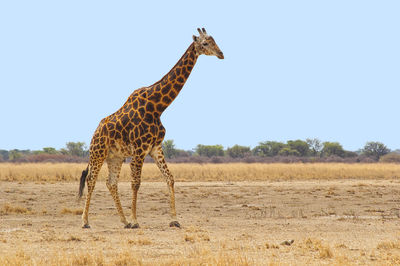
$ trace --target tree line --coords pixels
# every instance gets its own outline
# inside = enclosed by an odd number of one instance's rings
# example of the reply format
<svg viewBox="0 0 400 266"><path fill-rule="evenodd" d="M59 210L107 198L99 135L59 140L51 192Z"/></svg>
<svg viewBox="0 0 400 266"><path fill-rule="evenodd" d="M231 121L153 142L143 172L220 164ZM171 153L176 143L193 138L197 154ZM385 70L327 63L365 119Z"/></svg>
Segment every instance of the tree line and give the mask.
<svg viewBox="0 0 400 266"><path fill-rule="evenodd" d="M375 162L379 161L390 162L400 162L400 150L392 151L383 143L374 141L368 142L362 148L357 151L346 151L339 142L323 142L316 138L313 139L299 140L289 140L286 142L270 141L259 142L253 149L248 146L236 145L224 149L223 145L207 145L199 144L192 150L184 150L176 148L173 140L166 140L162 143L165 156L169 162L186 163L184 162L203 163L242 162L263 162L267 163L272 162ZM67 142L65 147L58 150L52 147L45 147L41 150L0 150L0 162L87 162L89 153L88 148L84 142Z"/></svg>
<svg viewBox="0 0 400 266"><path fill-rule="evenodd" d="M83 142L67 142L65 147L58 150L52 147L45 147L41 150L21 150L17 149L9 150L0 150L0 162L86 162L89 154L86 144Z"/></svg>
<svg viewBox="0 0 400 266"><path fill-rule="evenodd" d="M264 162L294 162L298 161L305 162L328 162L332 161L345 162L375 162L380 160L390 162L400 162L400 150L392 151L384 144L380 142L371 141L366 143L365 146L357 151L346 151L339 142L321 142L318 138L313 139L299 140L289 140L285 143L276 141L268 141L260 142L257 146L252 149L248 146L235 145L226 149L221 145L206 145L198 144L194 150L189 152L177 149L175 147L173 140L166 140L163 144L163 148L165 155L168 159L175 159L176 162L181 157L194 157L198 156L213 159L211 162L227 161Z"/></svg>

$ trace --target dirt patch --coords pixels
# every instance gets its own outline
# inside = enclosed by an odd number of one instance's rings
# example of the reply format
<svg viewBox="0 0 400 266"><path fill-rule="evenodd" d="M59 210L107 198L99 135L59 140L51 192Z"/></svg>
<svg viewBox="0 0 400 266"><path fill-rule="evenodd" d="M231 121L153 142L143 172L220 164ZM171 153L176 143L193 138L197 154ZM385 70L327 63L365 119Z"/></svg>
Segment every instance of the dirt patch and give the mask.
<svg viewBox="0 0 400 266"><path fill-rule="evenodd" d="M0 264L121 264L186 264L280 264L395 264L400 262L400 214L399 210L400 194L400 182L396 180L359 180L271 182L188 182L176 184L176 206L182 229L169 228L168 190L165 183L143 183L139 191L138 202L138 218L141 228L136 230L123 228L111 197L104 183L98 181L92 200L89 217L91 229L81 229L81 212L84 202L76 200L78 183L34 183L0 182L0 208L1 212L0 235ZM122 181L119 185L121 200L126 216L130 217L131 192L130 183Z"/></svg>

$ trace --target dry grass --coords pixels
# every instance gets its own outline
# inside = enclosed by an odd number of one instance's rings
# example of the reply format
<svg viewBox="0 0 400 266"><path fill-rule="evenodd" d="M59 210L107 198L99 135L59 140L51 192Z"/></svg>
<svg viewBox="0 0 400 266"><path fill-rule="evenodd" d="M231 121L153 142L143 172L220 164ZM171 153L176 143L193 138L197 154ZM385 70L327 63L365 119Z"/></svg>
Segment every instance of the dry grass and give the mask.
<svg viewBox="0 0 400 266"><path fill-rule="evenodd" d="M396 249L400 249L400 241L392 242L394 241L384 241L386 242L382 242L377 245L377 249L380 250L385 250Z"/></svg>
<svg viewBox="0 0 400 266"><path fill-rule="evenodd" d="M0 265L8 266L9 265L28 265L73 265L77 266L82 265L117 265L175 265L225 265L253 265L249 259L240 252L233 253L222 250L218 252L213 252L206 248L200 248L174 258L167 258L163 257L149 261L149 260L144 261L144 257L131 250L126 250L109 254L105 257L103 252L89 253L71 253L63 251L59 252L55 251L47 256L32 256L26 253L21 249L13 254L9 254L0 257Z"/></svg>
<svg viewBox="0 0 400 266"><path fill-rule="evenodd" d="M281 163L267 164L259 164L232 163L230 164L169 164L170 169L177 181L251 181L308 180L357 179L396 179L400 177L400 164L381 163L365 164L319 163L303 163L285 164ZM0 166L0 181L78 181L81 175L82 170L86 168L86 164L68 163L59 163L53 164L49 163L35 164L30 163L24 164L1 163ZM143 168L143 181L162 181L163 179L156 165L151 163L146 163ZM124 164L121 173L120 180L125 181L130 181L130 169L128 164ZM104 180L107 173L106 167L103 166L100 176L100 180Z"/></svg>
<svg viewBox="0 0 400 266"><path fill-rule="evenodd" d="M209 235L207 231L200 228L201 227L193 226L194 225L190 226L185 229L185 233L184 240L187 242L193 243L197 242L206 241L210 241L210 239Z"/></svg>
<svg viewBox="0 0 400 266"><path fill-rule="evenodd" d="M0 214L2 215L15 214L31 214L32 212L30 209L22 206L16 205L11 205L10 203L6 203L5 205L4 203L0 210Z"/></svg>
<svg viewBox="0 0 400 266"><path fill-rule="evenodd" d="M84 210L80 208L78 209L63 208L60 213L63 214L69 214L78 215L82 215L83 211Z"/></svg>
<svg viewBox="0 0 400 266"><path fill-rule="evenodd" d="M322 259L329 259L333 257L333 253L332 250L329 245L326 244L321 241L322 240L316 239L312 239L308 238L304 243L304 248L309 251L313 251L318 252L319 258Z"/></svg>
<svg viewBox="0 0 400 266"><path fill-rule="evenodd" d="M138 239L130 239L126 242L128 242L128 244L133 245L143 246L150 245L152 244L151 240L147 238L140 238Z"/></svg>
<svg viewBox="0 0 400 266"><path fill-rule="evenodd" d="M72 235L70 236L63 241L81 241L83 240L79 237Z"/></svg>

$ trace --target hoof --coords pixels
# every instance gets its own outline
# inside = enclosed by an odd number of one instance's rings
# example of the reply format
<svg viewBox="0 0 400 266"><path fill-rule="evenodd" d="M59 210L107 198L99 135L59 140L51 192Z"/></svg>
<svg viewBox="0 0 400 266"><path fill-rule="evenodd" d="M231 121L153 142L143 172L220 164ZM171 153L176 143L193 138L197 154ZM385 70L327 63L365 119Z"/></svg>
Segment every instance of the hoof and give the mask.
<svg viewBox="0 0 400 266"><path fill-rule="evenodd" d="M127 229L128 229L132 228L132 224L130 223L127 224L123 227Z"/></svg>
<svg viewBox="0 0 400 266"><path fill-rule="evenodd" d="M90 228L89 224L85 224L81 227L84 229L89 229Z"/></svg>
<svg viewBox="0 0 400 266"><path fill-rule="evenodd" d="M170 227L174 227L181 228L181 226L178 221L172 221L169 225Z"/></svg>
<svg viewBox="0 0 400 266"><path fill-rule="evenodd" d="M131 228L134 229L140 228L139 224L137 223L134 224L134 226L133 224Z"/></svg>
<svg viewBox="0 0 400 266"><path fill-rule="evenodd" d="M137 222L136 224L128 223L124 228L130 229L134 229L139 228L139 224Z"/></svg>

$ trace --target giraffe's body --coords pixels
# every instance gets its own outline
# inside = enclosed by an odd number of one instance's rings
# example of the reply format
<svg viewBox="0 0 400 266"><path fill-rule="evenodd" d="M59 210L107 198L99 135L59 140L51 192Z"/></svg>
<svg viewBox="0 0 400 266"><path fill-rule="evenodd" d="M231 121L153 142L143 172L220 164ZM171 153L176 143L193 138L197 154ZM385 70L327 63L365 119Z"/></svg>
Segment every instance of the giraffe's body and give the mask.
<svg viewBox="0 0 400 266"><path fill-rule="evenodd" d="M207 35L204 29L200 33L200 37L193 36L194 41L176 64L161 80L150 86L135 90L120 109L106 118L102 119L93 136L90 146L90 158L88 168L82 174L80 188L81 197L87 175L88 192L82 217L84 228L88 228L88 213L91 197L98 174L104 162L107 162L109 173L107 185L115 202L121 220L127 228L135 228L139 226L136 217L136 207L137 193L140 186L142 165L146 155L150 154L155 161L166 180L169 187L170 197L170 210L172 219L171 226L180 226L176 219L174 191L174 180L166 165L161 144L165 135L165 130L160 119L162 113L178 95L190 74L200 54L215 55L222 59L223 55L216 44L212 37ZM133 224L128 223L122 210L117 187L118 179L122 164L127 157L131 157L131 181L133 193L132 206L132 214Z"/></svg>

